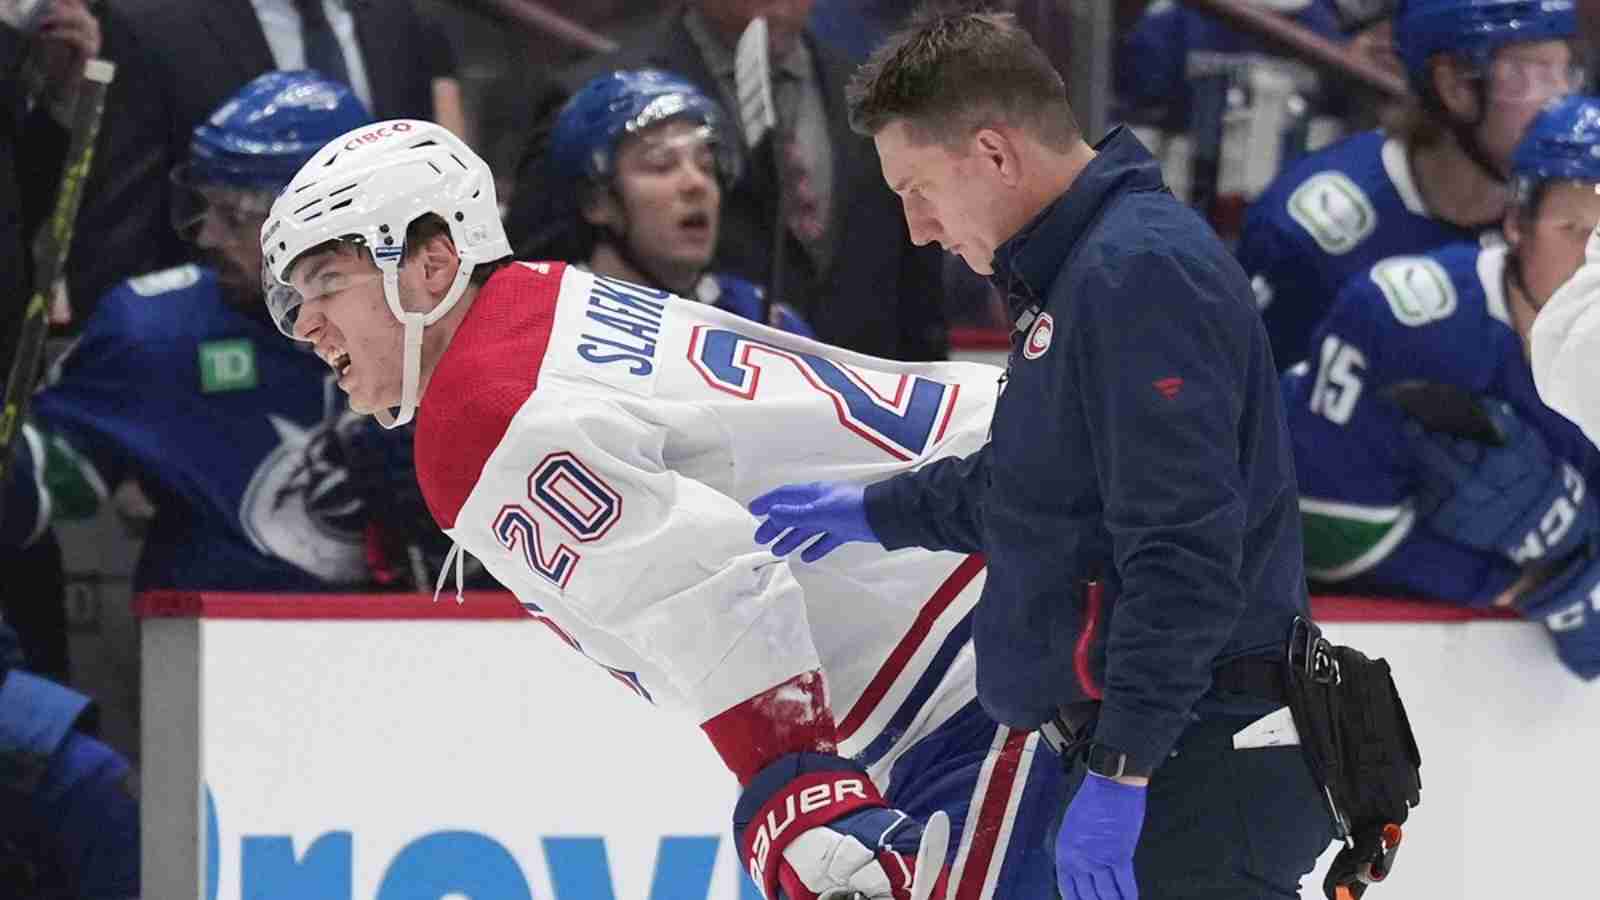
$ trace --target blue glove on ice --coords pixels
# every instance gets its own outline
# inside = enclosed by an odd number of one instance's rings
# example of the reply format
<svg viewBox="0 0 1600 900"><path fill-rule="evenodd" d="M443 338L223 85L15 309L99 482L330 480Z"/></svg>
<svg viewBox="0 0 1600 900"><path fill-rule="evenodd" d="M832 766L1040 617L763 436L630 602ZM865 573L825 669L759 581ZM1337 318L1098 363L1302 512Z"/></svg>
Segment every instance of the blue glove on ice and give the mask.
<svg viewBox="0 0 1600 900"><path fill-rule="evenodd" d="M1091 773L1086 775L1080 787L1069 804L1058 833L1056 847L1056 870L1058 885L1063 900L1137 900L1138 892L1134 875L1133 860L1145 813L1147 787L1123 784Z"/></svg>
<svg viewBox="0 0 1600 900"><path fill-rule="evenodd" d="M800 558L805 562L815 562L846 542L879 542L866 517L864 505L864 488L858 485L838 482L814 482L780 487L751 501L749 508L754 515L768 517L755 533L755 542L764 545L783 535L771 548L774 554L784 557L813 538L821 537L803 551Z"/></svg>

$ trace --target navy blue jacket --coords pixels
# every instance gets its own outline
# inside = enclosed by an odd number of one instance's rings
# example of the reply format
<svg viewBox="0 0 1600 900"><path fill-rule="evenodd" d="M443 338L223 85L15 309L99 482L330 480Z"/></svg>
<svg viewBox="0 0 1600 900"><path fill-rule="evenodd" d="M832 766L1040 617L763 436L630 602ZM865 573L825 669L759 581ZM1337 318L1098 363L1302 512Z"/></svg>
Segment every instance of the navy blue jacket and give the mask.
<svg viewBox="0 0 1600 900"><path fill-rule="evenodd" d="M979 698L992 716L1013 727L1036 728L1061 705L1103 698L1095 739L1154 769L1197 711L1235 707L1211 693L1211 669L1231 657L1276 652L1307 605L1293 461L1271 352L1244 273L1209 227L1165 189L1158 165L1131 133L1121 128L1107 137L1068 191L996 252L996 277L1017 314L1037 306L1038 316L1017 335L987 446L970 457L945 459L867 488L868 519L886 547L920 546L988 554L988 577L975 619Z"/></svg>

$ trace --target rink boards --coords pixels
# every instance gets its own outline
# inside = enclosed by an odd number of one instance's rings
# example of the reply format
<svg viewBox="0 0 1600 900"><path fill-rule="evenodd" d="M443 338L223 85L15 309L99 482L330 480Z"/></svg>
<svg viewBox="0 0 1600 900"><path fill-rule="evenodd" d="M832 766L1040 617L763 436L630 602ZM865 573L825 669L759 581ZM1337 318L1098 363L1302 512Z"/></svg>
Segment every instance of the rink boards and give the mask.
<svg viewBox="0 0 1600 900"><path fill-rule="evenodd" d="M756 895L738 874L727 826L735 787L693 723L651 707L522 614L508 594L471 592L463 606L418 595L154 595L141 598L145 897L360 900L685 900L746 900ZM1429 604L1320 599L1317 612L1334 638L1391 659L1423 750L1424 805L1412 815L1397 871L1377 898L1567 896L1587 881L1590 806L1600 790L1600 693L1559 668L1539 627ZM1304 894L1319 895L1320 870Z"/></svg>

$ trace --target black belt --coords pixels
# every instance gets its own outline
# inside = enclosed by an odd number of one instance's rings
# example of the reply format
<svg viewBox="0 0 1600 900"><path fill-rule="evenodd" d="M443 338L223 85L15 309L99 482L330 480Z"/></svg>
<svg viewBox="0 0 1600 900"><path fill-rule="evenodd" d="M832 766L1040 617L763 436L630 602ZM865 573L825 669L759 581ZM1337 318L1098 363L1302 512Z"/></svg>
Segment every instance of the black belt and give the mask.
<svg viewBox="0 0 1600 900"><path fill-rule="evenodd" d="M1280 705L1287 705L1287 698L1284 682L1284 660L1277 656L1247 656L1234 659L1213 669L1213 691L1241 695ZM1084 739L1097 718L1100 707L1100 701L1084 701L1059 707L1056 719L1040 728L1046 740L1060 752L1072 744Z"/></svg>
<svg viewBox="0 0 1600 900"><path fill-rule="evenodd" d="M1213 670L1213 691L1245 695L1278 704L1288 704L1285 686L1284 660L1277 656L1248 656L1232 660Z"/></svg>

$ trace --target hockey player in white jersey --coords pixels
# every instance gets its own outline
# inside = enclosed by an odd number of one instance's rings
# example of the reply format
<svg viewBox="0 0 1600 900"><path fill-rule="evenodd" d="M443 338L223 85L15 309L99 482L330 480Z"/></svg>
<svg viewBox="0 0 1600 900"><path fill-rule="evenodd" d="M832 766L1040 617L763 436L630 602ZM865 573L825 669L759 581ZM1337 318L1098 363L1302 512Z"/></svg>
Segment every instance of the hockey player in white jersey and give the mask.
<svg viewBox="0 0 1600 900"><path fill-rule="evenodd" d="M821 479L877 480L942 455L971 453L985 441L999 370L971 363L902 364L854 354L757 325L716 309L553 262L514 263L498 217L491 171L468 148L433 123L392 120L342 136L311 160L279 197L262 232L268 304L284 332L309 343L336 370L353 408L399 423L417 415L416 464L423 493L438 524L570 646L650 702L683 710L702 730L744 788L734 813L734 837L745 868L769 899L1052 897L1051 818L1064 802L1064 775L1049 752L1035 761L1038 736L997 726L977 705L970 616L985 577L981 557L861 546L844 547L819 564L796 568L751 543L750 499L783 483Z"/></svg>
<svg viewBox="0 0 1600 900"><path fill-rule="evenodd" d="M1587 239L1584 263L1571 278L1558 289L1540 311L1531 329L1529 350L1537 391L1544 402L1580 426L1591 441L1600 444L1600 228Z"/></svg>

